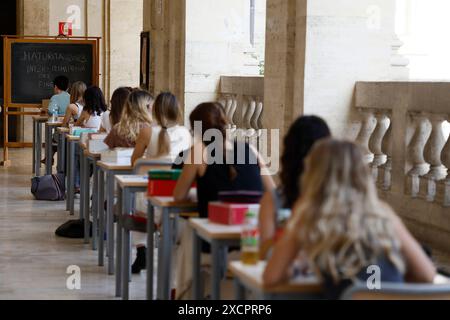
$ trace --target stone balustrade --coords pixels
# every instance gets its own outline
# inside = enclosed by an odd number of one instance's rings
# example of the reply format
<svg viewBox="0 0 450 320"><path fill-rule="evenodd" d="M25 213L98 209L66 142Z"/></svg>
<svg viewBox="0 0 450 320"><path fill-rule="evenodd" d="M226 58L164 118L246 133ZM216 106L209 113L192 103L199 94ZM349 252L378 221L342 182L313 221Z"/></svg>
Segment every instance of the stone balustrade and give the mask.
<svg viewBox="0 0 450 320"><path fill-rule="evenodd" d="M395 208L398 213L412 224L414 229L427 241L444 239L450 244L450 83L440 82L359 82L356 86L356 108L360 114L361 129L356 140L364 150L382 196Z"/></svg>
<svg viewBox="0 0 450 320"><path fill-rule="evenodd" d="M231 77L223 76L221 78L219 98L218 100L224 107L232 133L240 140L246 141L258 148L258 140L261 134L263 128L262 121L262 115L264 107L263 99L264 97L264 77Z"/></svg>

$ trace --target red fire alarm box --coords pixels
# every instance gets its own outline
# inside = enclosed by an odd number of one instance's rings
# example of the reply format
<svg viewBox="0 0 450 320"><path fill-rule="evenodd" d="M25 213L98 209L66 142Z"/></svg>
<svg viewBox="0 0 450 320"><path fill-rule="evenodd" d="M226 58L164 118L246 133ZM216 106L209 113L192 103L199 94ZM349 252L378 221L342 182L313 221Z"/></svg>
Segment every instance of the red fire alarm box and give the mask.
<svg viewBox="0 0 450 320"><path fill-rule="evenodd" d="M73 34L73 24L70 22L60 22L59 25L59 35L70 36L74 35Z"/></svg>

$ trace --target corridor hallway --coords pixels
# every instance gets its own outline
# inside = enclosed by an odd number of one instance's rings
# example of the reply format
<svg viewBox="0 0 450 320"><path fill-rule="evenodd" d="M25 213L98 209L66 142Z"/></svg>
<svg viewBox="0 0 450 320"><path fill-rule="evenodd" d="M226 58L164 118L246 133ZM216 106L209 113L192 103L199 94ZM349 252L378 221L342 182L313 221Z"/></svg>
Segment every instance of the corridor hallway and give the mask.
<svg viewBox="0 0 450 320"><path fill-rule="evenodd" d="M12 168L0 168L0 300L62 300L95 300L114 299L115 287L114 276L108 276L105 268L97 266L97 252L92 251L90 245L84 245L82 240L73 240L58 238L53 234L56 228L69 219L77 219L68 214L65 210L65 202L45 202L35 201L30 193L31 165L31 149L11 150ZM66 273L68 267L73 265L80 267L81 271L81 290L68 290L66 283L70 274ZM145 277L143 272L140 277L133 277L133 282L130 286L130 297L134 299L145 299Z"/></svg>

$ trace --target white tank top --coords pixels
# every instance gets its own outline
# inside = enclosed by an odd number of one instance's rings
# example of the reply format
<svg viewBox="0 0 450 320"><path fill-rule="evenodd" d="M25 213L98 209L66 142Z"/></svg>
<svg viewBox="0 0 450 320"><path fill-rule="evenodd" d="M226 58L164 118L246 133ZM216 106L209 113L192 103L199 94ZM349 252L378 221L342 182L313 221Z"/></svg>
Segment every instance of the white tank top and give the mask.
<svg viewBox="0 0 450 320"><path fill-rule="evenodd" d="M88 128L92 128L98 130L100 129L101 123L101 116L95 115L91 115L89 119L84 123L84 127Z"/></svg>
<svg viewBox="0 0 450 320"><path fill-rule="evenodd" d="M78 107L76 108L78 108L76 120L80 118L82 112L84 107L83 105L77 102L77 103L74 104Z"/></svg>
<svg viewBox="0 0 450 320"><path fill-rule="evenodd" d="M177 125L167 129L170 141L170 154L163 158L174 162L180 153L187 150L191 148L192 138L189 130L183 126ZM152 131L151 140L146 154L147 158L154 159L157 157L158 149L158 143L159 135L162 129L161 126L153 126Z"/></svg>

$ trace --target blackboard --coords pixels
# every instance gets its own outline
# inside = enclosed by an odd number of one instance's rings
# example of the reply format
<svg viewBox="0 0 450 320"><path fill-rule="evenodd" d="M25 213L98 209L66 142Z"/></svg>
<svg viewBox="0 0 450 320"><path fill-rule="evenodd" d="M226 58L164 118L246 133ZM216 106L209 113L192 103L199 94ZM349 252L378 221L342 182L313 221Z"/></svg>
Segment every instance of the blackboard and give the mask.
<svg viewBox="0 0 450 320"><path fill-rule="evenodd" d="M56 76L63 75L67 76L71 83L78 81L83 81L89 86L93 84L95 48L91 44L61 43L30 43L16 42L11 44L11 103L16 104L33 104L40 103L44 99L49 99L53 94L53 80Z"/></svg>

